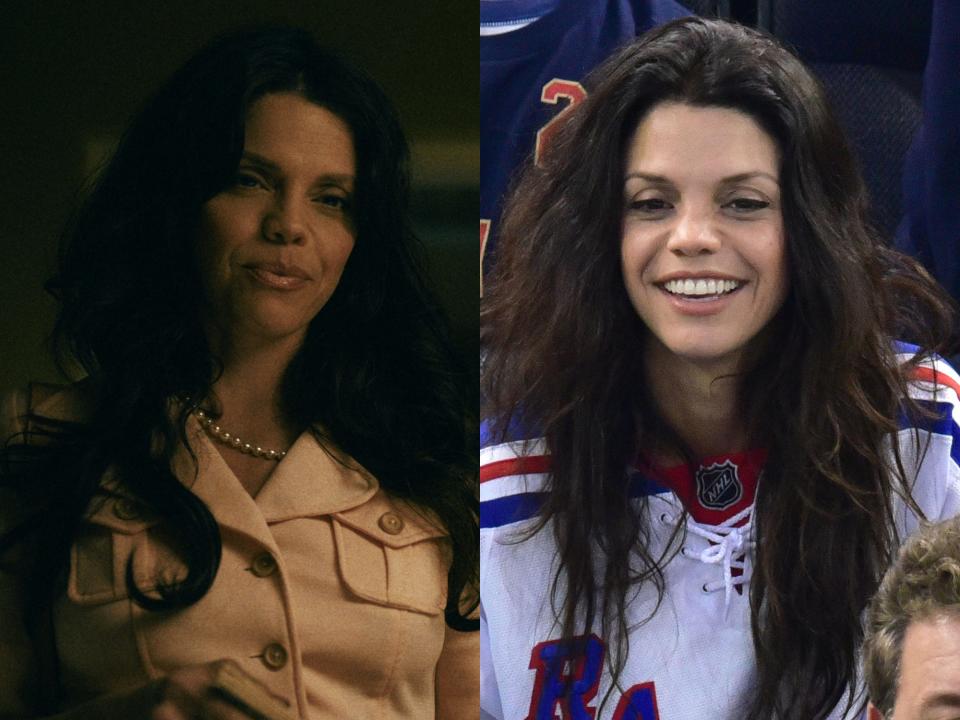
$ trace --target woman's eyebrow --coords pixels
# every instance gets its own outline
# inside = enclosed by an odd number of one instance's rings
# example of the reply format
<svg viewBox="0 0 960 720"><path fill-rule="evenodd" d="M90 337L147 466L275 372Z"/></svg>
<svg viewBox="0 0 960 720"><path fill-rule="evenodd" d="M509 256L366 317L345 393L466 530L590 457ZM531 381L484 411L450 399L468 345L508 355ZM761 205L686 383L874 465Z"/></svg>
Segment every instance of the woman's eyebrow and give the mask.
<svg viewBox="0 0 960 720"><path fill-rule="evenodd" d="M779 187L779 181L777 177L764 171L750 171L726 177L721 180L721 183L726 184L734 184L754 179L760 177L768 179Z"/></svg>
<svg viewBox="0 0 960 720"><path fill-rule="evenodd" d="M248 151L244 151L241 160L245 160L252 163L274 172L280 172L280 167L276 163L263 156L253 152Z"/></svg>
<svg viewBox="0 0 960 720"><path fill-rule="evenodd" d="M636 171L628 172L624 179L625 182L631 179L639 179L657 185L673 185L673 182L664 176Z"/></svg>
<svg viewBox="0 0 960 720"><path fill-rule="evenodd" d="M764 171L749 171L725 177L720 180L720 184L734 184L760 177L768 179L779 186L779 180L773 175ZM673 182L664 176L638 171L626 173L625 182L631 179L639 179L657 185L673 185Z"/></svg>

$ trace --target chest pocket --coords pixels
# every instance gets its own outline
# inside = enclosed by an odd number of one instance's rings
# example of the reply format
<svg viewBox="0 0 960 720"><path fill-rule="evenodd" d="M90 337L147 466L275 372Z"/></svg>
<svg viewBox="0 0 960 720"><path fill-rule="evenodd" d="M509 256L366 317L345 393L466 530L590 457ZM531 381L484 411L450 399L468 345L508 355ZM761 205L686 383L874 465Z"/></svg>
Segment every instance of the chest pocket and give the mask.
<svg viewBox="0 0 960 720"><path fill-rule="evenodd" d="M444 611L447 597L447 576L450 564L449 545L445 532L410 509L388 500L381 492L370 501L350 510L334 514L331 518L339 573L346 588L355 596L378 605L434 616Z"/></svg>
<svg viewBox="0 0 960 720"><path fill-rule="evenodd" d="M159 527L156 520L149 518L135 501L125 497L117 497L98 502L98 506L78 535L72 548L67 595L72 602L81 605L101 604L129 597L126 578L128 564L132 562L133 577L139 590L152 595L159 584L173 582L183 577L185 570L172 549L159 536Z"/></svg>

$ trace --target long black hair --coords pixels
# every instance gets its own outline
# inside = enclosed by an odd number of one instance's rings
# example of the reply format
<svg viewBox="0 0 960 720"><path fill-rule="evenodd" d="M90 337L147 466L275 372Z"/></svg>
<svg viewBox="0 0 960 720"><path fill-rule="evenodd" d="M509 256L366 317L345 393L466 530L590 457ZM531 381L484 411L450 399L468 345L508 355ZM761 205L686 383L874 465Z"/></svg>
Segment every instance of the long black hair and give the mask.
<svg viewBox="0 0 960 720"><path fill-rule="evenodd" d="M90 411L81 423L28 415L28 432L10 439L3 450L2 483L15 488L27 521L0 540L0 552L28 536L35 547L26 593L42 607L62 589L69 549L93 501L103 495L102 479L108 468L148 511L179 529L187 572L183 581L161 587L159 599L140 592L128 571L128 587L134 600L150 611L182 607L201 599L214 580L221 556L220 532L208 508L175 477L169 464L178 443L187 443L186 418L209 393L222 368L208 344L200 318L202 293L194 246L201 205L234 182L244 143L244 123L251 104L268 93L292 92L336 114L349 125L355 146L357 174L352 215L356 242L336 291L309 327L304 343L282 380L282 410L296 426L313 428L321 442L333 443L371 471L390 495L408 500L437 519L449 534L453 559L449 577L448 623L460 629L476 625L465 620L478 573L475 414L467 407L466 372L457 363L444 318L425 283L419 247L408 220L408 150L395 111L379 87L361 71L319 47L307 32L289 27L248 30L215 41L181 67L137 115L62 238L58 270L47 286L60 303L53 339L57 359L81 366Z"/></svg>
<svg viewBox="0 0 960 720"><path fill-rule="evenodd" d="M553 590L564 589L557 616L567 640L597 626L614 651L610 657L615 684L627 658L627 604L640 583L650 583L664 597L663 558L648 549L649 530L629 499L625 471L640 449L665 448L690 457L677 430L668 426L644 386L643 347L649 334L626 296L620 265L626 149L636 127L657 104L667 102L733 109L751 116L777 143L789 282L786 302L768 327L768 351L741 374L741 410L752 445L766 447L769 456L753 513L759 538L751 586L751 617L758 678L743 717L823 718L843 699L857 674L862 612L890 558L896 537L890 502L897 493L912 502L896 442L887 445L901 411L914 411L906 397L911 368L898 363L892 338L910 339L923 346L914 363L947 340L953 327L950 302L915 262L888 249L867 221L867 194L852 153L816 79L796 57L768 36L730 23L686 17L654 29L617 52L586 80L589 93L551 143L540 166L528 166L506 206L497 266L486 288L480 334L486 353L482 383L486 414L505 432L512 417L542 429L552 458L550 490L536 530L552 519L560 559Z"/></svg>

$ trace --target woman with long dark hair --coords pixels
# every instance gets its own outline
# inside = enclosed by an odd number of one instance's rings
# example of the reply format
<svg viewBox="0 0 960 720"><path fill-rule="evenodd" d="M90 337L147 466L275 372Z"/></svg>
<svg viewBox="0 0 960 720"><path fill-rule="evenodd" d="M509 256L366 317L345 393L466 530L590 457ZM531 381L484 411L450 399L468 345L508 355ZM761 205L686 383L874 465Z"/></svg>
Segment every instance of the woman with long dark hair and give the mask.
<svg viewBox="0 0 960 720"><path fill-rule="evenodd" d="M507 204L496 268L487 286L482 316L484 418L481 461L481 709L490 718L567 718L835 718L856 716L864 702L858 664L862 613L899 543L921 520L953 515L959 507L957 375L933 354L950 339L954 309L918 264L888 249L868 224L866 192L850 150L816 80L791 53L763 34L725 22L691 18L668 23L621 49L591 75L587 93L538 165L526 169Z"/></svg>
<svg viewBox="0 0 960 720"><path fill-rule="evenodd" d="M475 426L443 319L426 287L407 215L407 148L392 106L369 77L318 47L305 31L281 28L243 32L217 41L186 63L137 116L68 230L51 290L60 302L55 337L60 357L83 368L85 379L64 389L34 386L8 400L0 501L0 715L7 717L188 718L254 717L258 690L299 718L477 716L478 635L476 631L477 543Z"/></svg>

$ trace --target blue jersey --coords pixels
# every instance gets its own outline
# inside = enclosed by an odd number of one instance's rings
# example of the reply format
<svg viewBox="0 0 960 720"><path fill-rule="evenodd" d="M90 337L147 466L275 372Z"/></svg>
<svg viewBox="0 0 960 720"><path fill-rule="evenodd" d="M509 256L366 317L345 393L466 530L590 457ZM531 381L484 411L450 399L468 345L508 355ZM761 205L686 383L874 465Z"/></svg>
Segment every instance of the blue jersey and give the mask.
<svg viewBox="0 0 960 720"><path fill-rule="evenodd" d="M480 36L481 181L481 215L480 226L481 280L495 257L495 240L502 202L512 175L520 164L543 147L560 117L586 95L582 80L586 74L626 41L654 26L690 13L674 0L564 0L542 1L481 0L481 25L529 19L526 12L546 13L524 27L501 35Z"/></svg>
<svg viewBox="0 0 960 720"><path fill-rule="evenodd" d="M663 603L657 608L657 591L647 583L628 601L629 655L618 686L612 689L607 664L609 650L597 633L562 645L550 595L558 563L552 523L524 540L549 487L550 457L542 439L524 439L521 432L505 439L486 437L481 454L481 713L486 720L627 720L686 720L690 718L741 719L756 678L748 593L757 543L752 514L755 494L766 458L762 450L705 458L698 467L652 468L639 461L631 470L630 491L650 533L648 551L655 557L665 557ZM930 521L951 517L960 511L960 376L940 359L919 365L911 385L911 396L931 412L917 427L904 420L896 438L916 502ZM904 539L918 527L919 520L899 498L893 508L899 536ZM844 718L841 704L830 717L834 720ZM913 349L903 346L902 359L913 356ZM919 433L921 457L913 441ZM597 710L609 692L602 714Z"/></svg>

